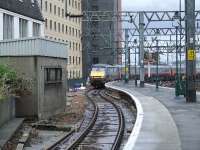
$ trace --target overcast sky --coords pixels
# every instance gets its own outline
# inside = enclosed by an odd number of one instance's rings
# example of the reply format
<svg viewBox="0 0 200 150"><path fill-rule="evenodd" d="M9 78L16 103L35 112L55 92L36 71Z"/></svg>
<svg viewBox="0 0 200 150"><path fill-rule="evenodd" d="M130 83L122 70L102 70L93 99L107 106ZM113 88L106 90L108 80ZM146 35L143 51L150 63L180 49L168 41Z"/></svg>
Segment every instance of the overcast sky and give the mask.
<svg viewBox="0 0 200 150"><path fill-rule="evenodd" d="M178 10L179 8L179 0L122 0L122 4L123 10L142 11L141 10L147 11L146 10L152 11L153 10L157 11L158 10ZM200 10L200 0L196 0L196 9ZM183 4L182 7L182 11L184 7L184 5ZM182 5L184 2L184 0L182 0Z"/></svg>

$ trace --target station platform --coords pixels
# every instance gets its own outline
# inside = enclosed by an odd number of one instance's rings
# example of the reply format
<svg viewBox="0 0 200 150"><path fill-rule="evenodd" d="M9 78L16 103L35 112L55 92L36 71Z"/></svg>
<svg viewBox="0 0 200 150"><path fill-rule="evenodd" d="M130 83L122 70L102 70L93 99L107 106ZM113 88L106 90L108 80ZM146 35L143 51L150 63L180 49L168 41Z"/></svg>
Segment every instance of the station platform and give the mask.
<svg viewBox="0 0 200 150"><path fill-rule="evenodd" d="M174 89L170 88L164 88L160 87L156 90L155 86L150 85L146 84L144 88L135 87L133 81L129 81L129 83L125 85L122 81L118 82L108 83L106 86L109 88L114 89L125 92L132 96L133 99L138 101L141 106L142 112L141 114L137 115L137 119L140 118L139 125L136 119L136 124L125 148L127 149L142 150L146 149L151 150L200 150L200 94L197 94L197 103L186 103L185 97L175 97L175 93Z"/></svg>

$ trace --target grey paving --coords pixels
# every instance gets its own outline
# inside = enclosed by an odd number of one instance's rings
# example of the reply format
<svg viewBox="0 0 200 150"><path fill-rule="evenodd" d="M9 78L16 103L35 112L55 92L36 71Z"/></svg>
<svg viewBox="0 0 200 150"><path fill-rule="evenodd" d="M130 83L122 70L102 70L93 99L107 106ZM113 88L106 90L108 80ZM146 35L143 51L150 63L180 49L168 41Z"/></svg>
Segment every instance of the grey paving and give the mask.
<svg viewBox="0 0 200 150"><path fill-rule="evenodd" d="M142 126L137 140L135 145L134 150L180 150L181 148L181 144L177 128L175 123L171 115L164 105L161 103L156 99L154 97L148 96L137 91L131 86L127 86L122 83L118 82L120 83L114 84L119 87L124 89L136 97L137 97L140 102L141 102L144 113L144 116Z"/></svg>
<svg viewBox="0 0 200 150"><path fill-rule="evenodd" d="M160 101L168 110L173 118L174 121L177 127L181 143L181 149L184 150L200 150L200 95L197 95L197 103L186 103L185 99L183 96L175 98L174 89L159 88L159 90L156 90L155 87L146 85L145 88L136 88L132 85L135 83L131 82L127 85L122 84L124 83L115 83L115 85L121 86L126 88L128 89L132 89L132 91L138 92L143 95L144 95L149 98L153 98ZM171 150L171 147L167 148L170 145L168 144L159 145L164 147L160 150L170 149ZM152 111L158 111L153 109L152 109ZM165 125L163 121L163 123L163 128ZM174 149L173 146L172 149Z"/></svg>
<svg viewBox="0 0 200 150"><path fill-rule="evenodd" d="M14 119L13 119L6 124L1 127L0 128L0 150L2 149L2 148L6 143L13 135L18 128L19 128L22 123L24 119L20 118L16 118Z"/></svg>

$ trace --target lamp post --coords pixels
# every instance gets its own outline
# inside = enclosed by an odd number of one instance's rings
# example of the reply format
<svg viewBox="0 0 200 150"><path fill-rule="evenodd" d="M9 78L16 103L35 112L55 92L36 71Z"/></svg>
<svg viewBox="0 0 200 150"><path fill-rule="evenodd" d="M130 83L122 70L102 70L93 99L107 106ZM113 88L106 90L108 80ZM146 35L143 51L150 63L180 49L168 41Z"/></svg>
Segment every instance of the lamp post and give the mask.
<svg viewBox="0 0 200 150"><path fill-rule="evenodd" d="M181 59L182 51L182 42L181 44L182 40L182 20L181 16L182 6L182 0L179 0L179 20L180 34L180 44L179 45L180 49L179 53L180 65L180 75L181 73L181 65L182 57Z"/></svg>
<svg viewBox="0 0 200 150"><path fill-rule="evenodd" d="M179 79L179 75L178 62L178 42L177 44L178 40L177 38L178 38L177 32L178 28L178 26L174 27L176 28L176 82L175 95L178 96L179 96L179 92L180 88L179 89L180 84Z"/></svg>
<svg viewBox="0 0 200 150"><path fill-rule="evenodd" d="M128 41L129 36L128 33L128 29L125 29L125 79L124 79L126 84L127 82L128 84L129 80L128 67L128 60L129 54Z"/></svg>
<svg viewBox="0 0 200 150"><path fill-rule="evenodd" d="M156 32L156 51L157 49L156 54L157 52L156 59L157 59L156 62L156 89L158 89L159 85L159 74L158 70L159 60L159 49L158 45L159 47L158 43L159 45L158 36L160 33L159 29L157 29Z"/></svg>
<svg viewBox="0 0 200 150"><path fill-rule="evenodd" d="M175 12L173 19L175 23L176 24L172 24L173 28L174 26L176 30L176 76L175 80L176 78L175 85L176 83L175 88L175 95L178 96L180 95L181 91L180 83L180 79L178 65L178 31L179 23L180 19L179 21L180 18L178 10L177 12ZM181 58L181 53L180 56Z"/></svg>
<svg viewBox="0 0 200 150"><path fill-rule="evenodd" d="M137 49L135 46L135 78L134 76L135 82L135 86L137 86L137 61L136 63L137 59L136 61L137 55L136 57ZM134 44L137 45L137 39L134 39Z"/></svg>
<svg viewBox="0 0 200 150"><path fill-rule="evenodd" d="M159 60L158 62L159 56L158 52L159 53L158 43L158 39L156 39L157 55L156 56L157 61L156 59L156 89L158 89L158 68Z"/></svg>

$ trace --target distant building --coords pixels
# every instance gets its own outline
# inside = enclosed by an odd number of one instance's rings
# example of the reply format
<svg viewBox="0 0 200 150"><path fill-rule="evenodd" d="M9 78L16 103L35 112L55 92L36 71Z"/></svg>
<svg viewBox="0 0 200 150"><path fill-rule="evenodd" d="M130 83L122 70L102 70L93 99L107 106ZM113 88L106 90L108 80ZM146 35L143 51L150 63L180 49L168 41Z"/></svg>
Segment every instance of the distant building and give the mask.
<svg viewBox="0 0 200 150"><path fill-rule="evenodd" d="M68 73L69 84L71 84L71 86L77 82L82 79L82 44L81 39L82 27L81 18L72 18L66 17L67 12L68 13L75 14L81 14L81 0L38 0L43 15L45 20L45 37L58 41L67 42L69 46L68 58L67 75Z"/></svg>
<svg viewBox="0 0 200 150"><path fill-rule="evenodd" d="M93 64L111 64L109 65L117 64L121 64L121 46L119 41L120 39L122 24L121 26L120 18L117 18L116 21L97 21L83 22L83 35L82 33L83 39L83 69L84 79L86 79L87 78L92 65ZM101 12L107 11L116 12L121 11L121 0L84 0L82 1L83 5L83 11L97 11Z"/></svg>
<svg viewBox="0 0 200 150"><path fill-rule="evenodd" d="M42 14L40 13L37 1L35 0L1 0L0 3L0 40L15 39L28 37L39 36L44 36L44 26Z"/></svg>

